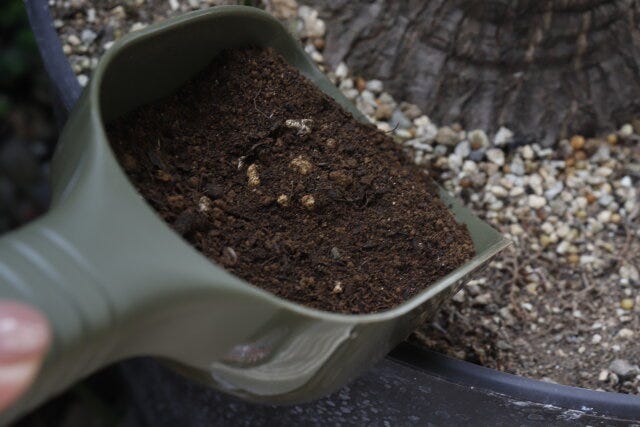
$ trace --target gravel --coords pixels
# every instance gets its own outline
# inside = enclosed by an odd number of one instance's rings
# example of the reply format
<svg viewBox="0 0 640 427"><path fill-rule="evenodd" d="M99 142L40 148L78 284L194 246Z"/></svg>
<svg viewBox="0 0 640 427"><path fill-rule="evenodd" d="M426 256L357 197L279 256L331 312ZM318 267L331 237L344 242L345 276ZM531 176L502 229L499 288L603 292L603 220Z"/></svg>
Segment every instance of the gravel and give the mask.
<svg viewBox="0 0 640 427"><path fill-rule="evenodd" d="M634 377L640 373L640 370L637 365L630 364L627 360L621 359L615 359L609 366L609 370L613 373L617 375L621 379L629 379Z"/></svg>
<svg viewBox="0 0 640 427"><path fill-rule="evenodd" d="M592 137L578 135L556 142L554 149L544 148L542 143L516 135L503 125L493 136L480 129L466 130L457 122L438 127L417 106L393 99L381 81L353 77L346 63L331 69L323 63L325 25L311 7L298 6L294 0L270 0L265 5L299 35L307 52L330 78L378 128L393 135L419 165L423 165L436 180L489 223L513 240L514 246L494 262L440 310L433 321L416 332L412 339L446 354L508 372L558 383L626 393L640 393L640 343L633 334L640 329L640 226L640 192L640 119L624 124L609 134ZM186 11L225 2L214 0L192 0L188 2L118 1L54 0L50 1L64 48L81 84L85 84L101 53L126 32Z"/></svg>

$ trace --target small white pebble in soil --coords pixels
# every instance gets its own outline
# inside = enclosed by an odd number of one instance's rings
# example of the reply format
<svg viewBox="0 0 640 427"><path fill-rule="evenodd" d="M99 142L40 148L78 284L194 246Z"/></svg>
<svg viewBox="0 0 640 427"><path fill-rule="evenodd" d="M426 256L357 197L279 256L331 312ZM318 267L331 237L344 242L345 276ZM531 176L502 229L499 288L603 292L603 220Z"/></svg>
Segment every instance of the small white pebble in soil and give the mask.
<svg viewBox="0 0 640 427"><path fill-rule="evenodd" d="M622 328L617 334L616 336L621 339L629 339L633 338L634 334L634 333L631 329L627 328Z"/></svg>
<svg viewBox="0 0 640 427"><path fill-rule="evenodd" d="M131 32L141 30L147 27L147 24L139 22L137 22L133 24L130 29Z"/></svg>
<svg viewBox="0 0 640 427"><path fill-rule="evenodd" d="M622 379L629 379L638 374L640 370L637 365L631 364L628 360L624 359L615 359L610 363L609 368L612 372Z"/></svg>
<svg viewBox="0 0 640 427"><path fill-rule="evenodd" d="M544 197L536 195L529 195L528 198L528 205L533 209L539 209L545 206L546 204L546 200Z"/></svg>
<svg viewBox="0 0 640 427"><path fill-rule="evenodd" d="M289 206L289 197L286 195L284 194L280 194L277 199L277 203L282 206L285 207Z"/></svg>
<svg viewBox="0 0 640 427"><path fill-rule="evenodd" d="M620 181L620 185L627 188L631 188L633 184L632 179L627 175L628 176L624 176Z"/></svg>
<svg viewBox="0 0 640 427"><path fill-rule="evenodd" d="M344 289L341 282L340 281L336 281L332 291L333 294L338 294L342 293Z"/></svg>
<svg viewBox="0 0 640 427"><path fill-rule="evenodd" d="M315 198L311 195L306 195L302 196L301 200L301 204L307 209L311 210L314 209L315 205Z"/></svg>
<svg viewBox="0 0 640 427"><path fill-rule="evenodd" d="M463 303L465 300L466 293L463 288L460 291L455 294L452 298L452 300L459 303Z"/></svg>
<svg viewBox="0 0 640 427"><path fill-rule="evenodd" d="M620 267L619 272L619 274L621 278L629 280L636 282L640 281L640 273L636 267L630 264L624 264Z"/></svg>
<svg viewBox="0 0 640 427"><path fill-rule="evenodd" d="M374 93L378 93L382 92L383 88L383 84L380 80L372 79L374 80L369 80L366 84L366 89Z"/></svg>
<svg viewBox="0 0 640 427"><path fill-rule="evenodd" d="M206 196L203 196L199 198L198 209L201 212L207 212L211 210L212 202L212 200Z"/></svg>
<svg viewBox="0 0 640 427"><path fill-rule="evenodd" d="M501 127L497 132L494 137L494 145L498 146L502 146L507 144L512 141L514 135L512 131L505 127Z"/></svg>
<svg viewBox="0 0 640 427"><path fill-rule="evenodd" d="M312 163L303 156L298 156L290 161L290 167L297 172L303 175L307 175L312 171L313 167Z"/></svg>
<svg viewBox="0 0 640 427"><path fill-rule="evenodd" d="M632 125L628 123L626 123L620 128L619 132L621 136L626 137L632 136L634 131Z"/></svg>
<svg viewBox="0 0 640 427"><path fill-rule="evenodd" d="M313 119L287 119L285 122L285 126L289 128L296 129L298 135L306 135L311 133L311 127L313 124Z"/></svg>
<svg viewBox="0 0 640 427"><path fill-rule="evenodd" d="M437 130L435 137L436 141L440 144L447 146L453 146L457 144L459 140L457 132L453 131L449 126L445 126Z"/></svg>
<svg viewBox="0 0 640 427"><path fill-rule="evenodd" d="M96 9L94 8L88 8L87 11L86 16L87 22L91 23L95 22L96 16Z"/></svg>
<svg viewBox="0 0 640 427"><path fill-rule="evenodd" d="M260 178L258 172L258 168L256 164L251 164L247 169L248 185L252 187L256 187L256 186L260 185Z"/></svg>
<svg viewBox="0 0 640 427"><path fill-rule="evenodd" d="M339 78L340 79L347 77L349 70L347 66L344 62L342 62L338 64L338 65L335 69L335 73L334 71L335 76Z"/></svg>
<svg viewBox="0 0 640 427"><path fill-rule="evenodd" d="M491 193L497 197L502 198L507 197L508 193L508 192L504 187L496 185L491 187L490 188Z"/></svg>
<svg viewBox="0 0 640 427"><path fill-rule="evenodd" d="M127 17L127 14L123 6L119 5L111 9L110 13L113 17L118 19L123 20Z"/></svg>
<svg viewBox="0 0 640 427"><path fill-rule="evenodd" d="M533 159L535 154L533 150L530 145L526 145L522 147L521 152L523 158L527 160L531 160Z"/></svg>
<svg viewBox="0 0 640 427"><path fill-rule="evenodd" d="M324 36L326 30L324 21L318 18L318 11L308 6L300 6L298 10L298 16L301 20L301 28L299 29L301 36L311 38L319 38Z"/></svg>
<svg viewBox="0 0 640 427"><path fill-rule="evenodd" d="M609 375L609 371L605 369L601 370L598 376L598 379L600 382L604 382L608 380Z"/></svg>
<svg viewBox="0 0 640 427"><path fill-rule="evenodd" d="M81 74L77 76L78 83L83 87L86 86L89 81L89 78L85 75Z"/></svg>
<svg viewBox="0 0 640 427"><path fill-rule="evenodd" d="M488 138L486 134L483 130L477 129L469 132L468 137L469 142L472 150L477 150L482 149L488 146L489 142Z"/></svg>
<svg viewBox="0 0 640 427"><path fill-rule="evenodd" d="M605 211L600 212L597 216L597 220L601 223L604 224L609 222L611 218L612 214L610 211L605 210Z"/></svg>
<svg viewBox="0 0 640 427"><path fill-rule="evenodd" d="M81 34L81 40L86 44L91 44L96 39L97 35L95 32L89 29L84 29Z"/></svg>
<svg viewBox="0 0 640 427"><path fill-rule="evenodd" d="M319 63L324 62L324 58L323 55L316 51L315 51L310 54L310 55L313 61L314 61L317 63Z"/></svg>
<svg viewBox="0 0 640 427"><path fill-rule="evenodd" d="M591 343L594 344L599 344L602 340L602 336L599 334L594 334L591 340Z"/></svg>
<svg viewBox="0 0 640 427"><path fill-rule="evenodd" d="M67 41L70 45L75 46L79 46L81 43L81 39L74 34L72 34L67 37Z"/></svg>

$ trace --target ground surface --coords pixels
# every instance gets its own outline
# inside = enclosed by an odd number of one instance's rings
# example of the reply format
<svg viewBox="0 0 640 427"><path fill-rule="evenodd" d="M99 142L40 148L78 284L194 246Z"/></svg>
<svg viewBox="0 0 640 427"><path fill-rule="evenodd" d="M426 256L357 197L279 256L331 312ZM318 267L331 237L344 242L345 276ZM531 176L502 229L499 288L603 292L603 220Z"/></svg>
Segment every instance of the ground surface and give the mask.
<svg viewBox="0 0 640 427"><path fill-rule="evenodd" d="M507 128L489 136L481 130L465 130L453 123L439 128L415 106L395 100L385 92L381 82L350 75L347 64L341 64L329 74L345 94L382 129L390 131L440 183L464 199L471 208L514 240L515 246L441 310L414 338L447 354L521 375L585 387L639 394L640 378L640 314L639 239L640 121L634 121L595 139L574 138L556 142L551 150L541 148L539 141L517 138ZM107 2L99 8L82 0L66 1L54 0L53 8L63 43L81 83L86 83L92 64L113 38L179 10L207 6L209 2L195 0L172 9L153 2L141 3ZM322 65L325 27L313 9L284 0L267 2L302 37L306 49L315 61Z"/></svg>

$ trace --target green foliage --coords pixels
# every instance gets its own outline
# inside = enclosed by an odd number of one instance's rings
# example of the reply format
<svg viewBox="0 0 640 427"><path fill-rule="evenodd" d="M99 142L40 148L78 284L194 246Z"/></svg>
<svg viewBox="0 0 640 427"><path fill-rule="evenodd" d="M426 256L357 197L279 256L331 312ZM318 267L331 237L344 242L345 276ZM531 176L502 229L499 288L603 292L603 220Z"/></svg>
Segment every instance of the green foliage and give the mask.
<svg viewBox="0 0 640 427"><path fill-rule="evenodd" d="M26 16L24 12L24 8L21 1L17 0L8 0L0 3L0 29L5 30L9 29L15 25L20 25L26 20Z"/></svg>
<svg viewBox="0 0 640 427"><path fill-rule="evenodd" d="M30 29L29 24L22 0L5 0L0 2L0 119L6 117L11 106L13 98L18 98L20 93L29 85L38 60L38 53L35 39Z"/></svg>

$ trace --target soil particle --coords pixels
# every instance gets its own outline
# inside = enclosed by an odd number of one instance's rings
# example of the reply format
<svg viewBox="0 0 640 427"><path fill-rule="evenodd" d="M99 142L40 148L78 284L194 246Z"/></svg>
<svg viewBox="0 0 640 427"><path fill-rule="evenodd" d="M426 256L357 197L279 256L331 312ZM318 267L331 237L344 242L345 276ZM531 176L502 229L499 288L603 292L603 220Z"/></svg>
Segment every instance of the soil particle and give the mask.
<svg viewBox="0 0 640 427"><path fill-rule="evenodd" d="M224 52L204 71L170 98L144 107L110 124L108 132L115 152L127 174L145 198L176 231L208 257L249 282L285 298L319 309L345 313L367 313L390 309L413 296L472 257L475 252L466 227L457 223L442 201L427 174L416 167L396 142L373 126L360 123L286 63L273 50L245 49Z"/></svg>

